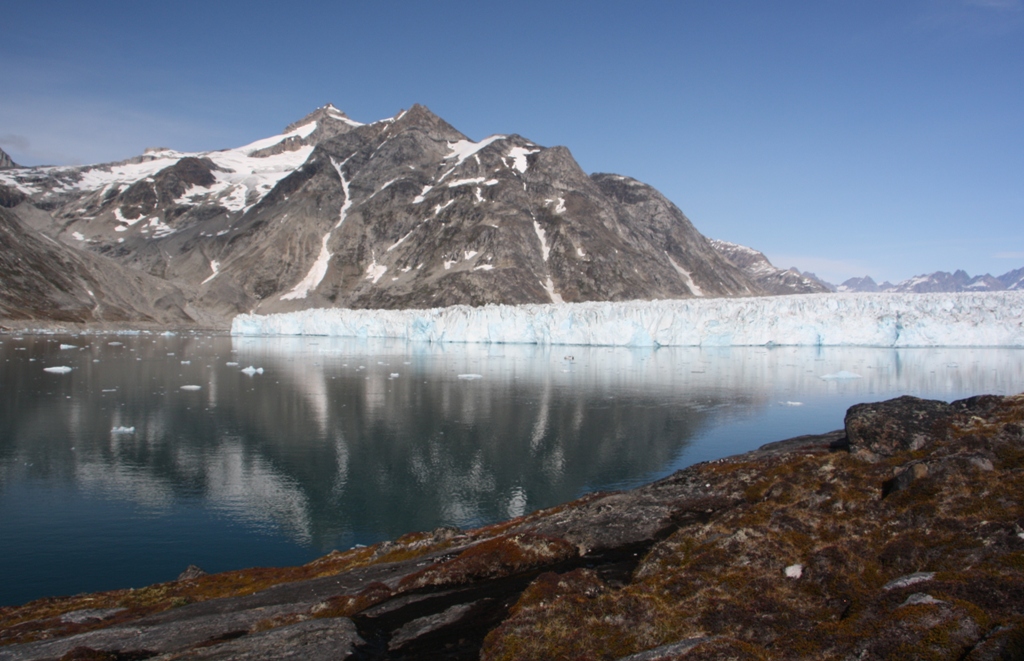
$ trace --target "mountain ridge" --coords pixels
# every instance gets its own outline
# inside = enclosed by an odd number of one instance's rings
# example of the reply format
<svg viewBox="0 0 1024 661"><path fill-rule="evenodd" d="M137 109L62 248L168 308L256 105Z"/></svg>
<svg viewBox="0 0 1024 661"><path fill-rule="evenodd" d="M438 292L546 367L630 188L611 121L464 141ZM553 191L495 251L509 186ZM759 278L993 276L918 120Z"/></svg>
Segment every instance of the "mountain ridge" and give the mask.
<svg viewBox="0 0 1024 661"><path fill-rule="evenodd" d="M1019 268L995 277L987 274L972 277L962 269L952 273L941 271L915 276L894 284L889 282L877 283L869 276L848 279L833 289L839 292L883 292L906 293L944 293L978 291L1024 290L1024 268Z"/></svg>
<svg viewBox="0 0 1024 661"><path fill-rule="evenodd" d="M757 272L774 274L774 281L758 281L749 265L738 265L699 232L677 206L651 187L624 175L584 172L565 146L544 147L516 134L495 134L475 142L419 103L391 117L364 125L328 103L285 127L284 132L237 148L191 153L156 147L126 161L78 167L13 168L0 172L0 200L27 228L78 250L163 280L180 290L192 308L226 321L240 312L281 312L313 307L416 308L468 305L763 295L822 290L801 275L773 268L761 254Z"/></svg>

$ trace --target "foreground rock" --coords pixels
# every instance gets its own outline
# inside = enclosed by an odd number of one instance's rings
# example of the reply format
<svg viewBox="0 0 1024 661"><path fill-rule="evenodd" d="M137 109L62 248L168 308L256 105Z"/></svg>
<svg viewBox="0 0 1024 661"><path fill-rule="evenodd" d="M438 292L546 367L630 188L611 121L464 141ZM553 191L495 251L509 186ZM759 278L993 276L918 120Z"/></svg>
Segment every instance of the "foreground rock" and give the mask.
<svg viewBox="0 0 1024 661"><path fill-rule="evenodd" d="M1018 659L1024 649L1024 395L1010 397L984 396L947 404L908 397L850 408L845 430L772 444L752 453L690 467L660 481L629 492L594 494L572 503L469 532L445 528L328 556L303 567L202 574L143 589L38 601L0 612L0 659L443 659L950 659Z"/></svg>

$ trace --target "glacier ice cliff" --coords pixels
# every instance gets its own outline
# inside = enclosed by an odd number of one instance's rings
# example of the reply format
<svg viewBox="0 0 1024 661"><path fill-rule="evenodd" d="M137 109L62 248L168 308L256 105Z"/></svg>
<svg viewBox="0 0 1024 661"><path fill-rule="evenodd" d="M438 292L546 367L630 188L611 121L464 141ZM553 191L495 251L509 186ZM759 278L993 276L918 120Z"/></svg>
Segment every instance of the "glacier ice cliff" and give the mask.
<svg viewBox="0 0 1024 661"><path fill-rule="evenodd" d="M457 306L432 309L387 310L315 309L268 315L242 314L233 319L231 333L235 335L318 335L369 338L390 338L434 342L630 346L735 346L778 345L912 347L943 346L1001 346L1024 347L1024 292L986 292L930 294L819 294L764 297L520 305Z"/></svg>

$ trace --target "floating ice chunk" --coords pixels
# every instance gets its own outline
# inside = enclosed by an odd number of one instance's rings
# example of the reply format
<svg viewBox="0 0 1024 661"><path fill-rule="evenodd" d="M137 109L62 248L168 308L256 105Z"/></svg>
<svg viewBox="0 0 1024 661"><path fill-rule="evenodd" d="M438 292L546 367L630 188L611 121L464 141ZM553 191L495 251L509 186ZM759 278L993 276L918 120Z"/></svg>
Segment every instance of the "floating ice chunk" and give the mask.
<svg viewBox="0 0 1024 661"><path fill-rule="evenodd" d="M126 427L128 426L116 426L111 429L111 433L116 434L135 434L135 426Z"/></svg>
<svg viewBox="0 0 1024 661"><path fill-rule="evenodd" d="M201 389L201 385L184 385L180 386L181 391L182 390L191 391L196 391Z"/></svg>
<svg viewBox="0 0 1024 661"><path fill-rule="evenodd" d="M117 341L113 341L111 342L107 342L108 346L123 346L123 343Z"/></svg>
<svg viewBox="0 0 1024 661"><path fill-rule="evenodd" d="M482 379L484 375L478 374L469 373L465 374L461 374L457 375L457 379L470 380Z"/></svg>
<svg viewBox="0 0 1024 661"><path fill-rule="evenodd" d="M803 402L795 401L787 401L783 402L780 402L782 405L787 406L795 407L804 405L803 404Z"/></svg>
<svg viewBox="0 0 1024 661"><path fill-rule="evenodd" d="M116 388L112 388L110 389L102 389L101 392L105 393L116 392L117 390Z"/></svg>
<svg viewBox="0 0 1024 661"><path fill-rule="evenodd" d="M60 349L62 350L66 350L75 349L79 347L77 345L67 344L60 344Z"/></svg>
<svg viewBox="0 0 1024 661"><path fill-rule="evenodd" d="M396 378L397 378L401 375L398 373L390 373L389 378L393 379Z"/></svg>
<svg viewBox="0 0 1024 661"><path fill-rule="evenodd" d="M47 372L57 374L65 374L71 372L73 368L66 366L56 366L44 368L44 371Z"/></svg>
<svg viewBox="0 0 1024 661"><path fill-rule="evenodd" d="M246 368L242 369L241 372L251 377L257 374L263 374L264 370L262 367L256 368L250 365Z"/></svg>
<svg viewBox="0 0 1024 661"><path fill-rule="evenodd" d="M191 360L183 360L181 361L180 361L182 365L190 365Z"/></svg>
<svg viewBox="0 0 1024 661"><path fill-rule="evenodd" d="M238 362L230 361L225 363L227 367L228 366L238 366L239 364Z"/></svg>
<svg viewBox="0 0 1024 661"><path fill-rule="evenodd" d="M844 370L834 373L824 375L820 377L823 380L845 380L862 378L862 376L858 374Z"/></svg>

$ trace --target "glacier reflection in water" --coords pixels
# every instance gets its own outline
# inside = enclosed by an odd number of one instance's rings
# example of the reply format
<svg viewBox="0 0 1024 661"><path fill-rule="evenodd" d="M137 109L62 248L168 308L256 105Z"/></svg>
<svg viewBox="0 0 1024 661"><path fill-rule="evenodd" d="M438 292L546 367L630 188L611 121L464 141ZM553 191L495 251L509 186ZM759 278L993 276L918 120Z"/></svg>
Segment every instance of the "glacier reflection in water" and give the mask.
<svg viewBox="0 0 1024 661"><path fill-rule="evenodd" d="M534 345L438 345L312 337L0 335L0 550L10 577L0 587L0 605L41 596L140 585L174 578L189 562L216 571L245 566L301 563L329 551L449 524L472 527L570 500L590 490L631 487L692 463L748 450L770 441L839 428L848 405L906 394L951 400L985 392L1007 394L1024 390L1024 349L680 348L541 347ZM73 368L67 374L43 369L62 366Z"/></svg>

